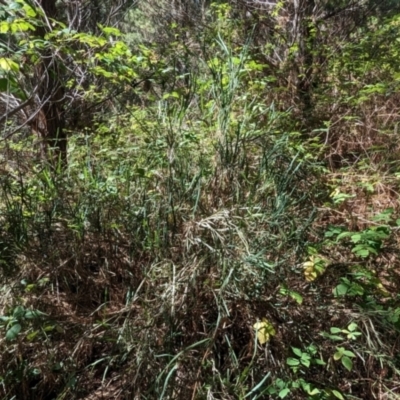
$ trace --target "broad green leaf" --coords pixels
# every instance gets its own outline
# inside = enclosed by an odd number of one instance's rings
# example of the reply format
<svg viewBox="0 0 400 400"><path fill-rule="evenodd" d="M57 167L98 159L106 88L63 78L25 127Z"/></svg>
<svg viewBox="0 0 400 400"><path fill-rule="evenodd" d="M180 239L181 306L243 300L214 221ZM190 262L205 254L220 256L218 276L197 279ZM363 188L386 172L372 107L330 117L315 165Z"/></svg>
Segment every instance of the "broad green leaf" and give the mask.
<svg viewBox="0 0 400 400"><path fill-rule="evenodd" d="M10 23L7 21L1 21L0 24L0 33L6 33L10 31Z"/></svg>
<svg viewBox="0 0 400 400"><path fill-rule="evenodd" d="M34 340L38 334L40 332L38 331L34 331L30 333L26 336L26 338L29 342L30 341Z"/></svg>
<svg viewBox="0 0 400 400"><path fill-rule="evenodd" d="M311 366L310 365L310 359L306 358L301 357L303 358L300 360L302 365L306 366L307 367Z"/></svg>
<svg viewBox="0 0 400 400"><path fill-rule="evenodd" d="M35 31L35 27L33 25L26 21L22 19L18 19L18 20L13 21L10 26L11 31L12 33L25 32L29 30Z"/></svg>
<svg viewBox="0 0 400 400"><path fill-rule="evenodd" d="M294 291L289 291L289 294L292 299L294 299L300 306L303 302L303 297L298 293Z"/></svg>
<svg viewBox="0 0 400 400"><path fill-rule="evenodd" d="M343 238L350 237L354 234L351 232L343 232L337 236L337 240L339 240Z"/></svg>
<svg viewBox="0 0 400 400"><path fill-rule="evenodd" d="M362 235L360 234L356 234L351 236L351 241L352 239L353 243L357 243L362 239Z"/></svg>
<svg viewBox="0 0 400 400"><path fill-rule="evenodd" d="M283 399L290 393L290 389L288 388L284 388L286 389L281 390L278 395L279 397L279 398Z"/></svg>
<svg viewBox="0 0 400 400"><path fill-rule="evenodd" d="M287 358L287 361L286 361L289 366L298 366L300 365L300 361L298 359L294 358Z"/></svg>
<svg viewBox="0 0 400 400"><path fill-rule="evenodd" d="M345 355L349 357L356 357L356 355L352 352L348 350L344 350L343 353L343 355Z"/></svg>
<svg viewBox="0 0 400 400"><path fill-rule="evenodd" d="M390 207L390 208L385 209L384 211L372 217L373 220L378 222L379 221L389 222L394 211L394 209Z"/></svg>
<svg viewBox="0 0 400 400"><path fill-rule="evenodd" d="M362 246L358 246L353 249L352 252L361 257L364 258L368 257L370 253L371 249L370 247L365 247L361 245ZM377 254L375 250L371 251L376 254Z"/></svg>
<svg viewBox="0 0 400 400"><path fill-rule="evenodd" d="M19 9L23 8L23 4L19 4L21 3L18 1L12 1L14 2L10 2L9 6L8 4L8 9L11 10L21 10Z"/></svg>
<svg viewBox="0 0 400 400"><path fill-rule="evenodd" d="M304 381L303 379L299 379L297 380L292 382L291 387L292 388L294 389L295 387L295 389L300 388Z"/></svg>
<svg viewBox="0 0 400 400"><path fill-rule="evenodd" d="M346 295L349 289L349 286L347 284L343 283L342 283L338 285L337 285L335 289L333 291L335 296L341 296Z"/></svg>
<svg viewBox="0 0 400 400"><path fill-rule="evenodd" d="M326 337L332 340L337 341L342 341L343 339L343 337L338 335L331 335L327 334L323 336Z"/></svg>
<svg viewBox="0 0 400 400"><path fill-rule="evenodd" d="M6 334L6 339L9 340L13 340L17 337L20 332L22 328L20 324L15 324L9 329L8 330Z"/></svg>
<svg viewBox="0 0 400 400"><path fill-rule="evenodd" d="M334 334L340 333L343 331L339 328L335 327L331 327L330 330L331 333Z"/></svg>
<svg viewBox="0 0 400 400"><path fill-rule="evenodd" d="M110 27L103 27L101 28L104 33L108 35L112 35L118 37L122 35L120 30L116 28Z"/></svg>
<svg viewBox="0 0 400 400"><path fill-rule="evenodd" d="M354 332L358 327L358 325L354 322L353 322L348 325L348 329L350 332Z"/></svg>
<svg viewBox="0 0 400 400"><path fill-rule="evenodd" d="M25 311L24 307L20 306L17 306L13 311L13 317L17 319L23 317L25 312Z"/></svg>
<svg viewBox="0 0 400 400"><path fill-rule="evenodd" d="M42 329L46 332L50 332L54 330L55 328L55 326L53 325L48 325L46 326Z"/></svg>
<svg viewBox="0 0 400 400"><path fill-rule="evenodd" d="M341 359L341 361L344 367L349 371L351 371L353 367L353 364L350 358L346 356L343 356Z"/></svg>
<svg viewBox="0 0 400 400"><path fill-rule="evenodd" d="M35 10L30 6L26 3L24 3L23 8L25 12L27 17L31 17L32 18L36 17L37 14Z"/></svg>
<svg viewBox="0 0 400 400"><path fill-rule="evenodd" d="M37 310L29 310L25 312L25 318L28 319L34 319L38 318L42 315L46 315L45 314Z"/></svg>
<svg viewBox="0 0 400 400"><path fill-rule="evenodd" d="M344 400L344 398L340 392L336 390L332 390L332 394L337 398L341 400Z"/></svg>
<svg viewBox="0 0 400 400"><path fill-rule="evenodd" d="M353 340L357 339L358 336L361 336L361 332L351 332L347 334L347 338Z"/></svg>
<svg viewBox="0 0 400 400"><path fill-rule="evenodd" d="M299 357L301 357L303 353L301 350L301 349L293 347L292 348L293 353L297 355Z"/></svg>
<svg viewBox="0 0 400 400"><path fill-rule="evenodd" d="M335 361L337 361L341 359L343 355L343 354L340 350L336 352L335 352L333 357Z"/></svg>

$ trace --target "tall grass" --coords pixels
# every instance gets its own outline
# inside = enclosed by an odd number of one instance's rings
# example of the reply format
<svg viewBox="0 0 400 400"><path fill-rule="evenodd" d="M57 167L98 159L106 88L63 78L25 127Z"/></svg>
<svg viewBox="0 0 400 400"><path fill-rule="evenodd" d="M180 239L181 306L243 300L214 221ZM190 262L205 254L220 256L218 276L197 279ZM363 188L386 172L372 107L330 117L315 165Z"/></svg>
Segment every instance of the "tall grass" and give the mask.
<svg viewBox="0 0 400 400"><path fill-rule="evenodd" d="M122 125L111 120L108 128L70 137L67 169L54 169L26 154L16 168L10 164L8 173L2 178L1 213L3 224L2 272L13 277L2 288L15 294L2 298L2 315L10 315L17 306L43 311L38 321L19 317L21 332L13 342L2 340L4 356L0 365L4 398L78 398L98 385L108 386L117 380L134 398L195 398L206 396L233 398L244 395L268 370L267 364L257 364L255 343L251 325L256 319L276 313L270 302L279 282L294 271L313 215L311 183L307 177L313 166L301 160L288 146L290 134L280 128L286 115L243 95L242 70L246 50L240 55L238 65L220 37L222 72L212 71L211 75L192 77L192 88L182 95L162 99L146 110L132 105L129 119ZM202 85L207 104L195 94L195 85ZM256 122L260 111L268 122L261 125Z"/></svg>

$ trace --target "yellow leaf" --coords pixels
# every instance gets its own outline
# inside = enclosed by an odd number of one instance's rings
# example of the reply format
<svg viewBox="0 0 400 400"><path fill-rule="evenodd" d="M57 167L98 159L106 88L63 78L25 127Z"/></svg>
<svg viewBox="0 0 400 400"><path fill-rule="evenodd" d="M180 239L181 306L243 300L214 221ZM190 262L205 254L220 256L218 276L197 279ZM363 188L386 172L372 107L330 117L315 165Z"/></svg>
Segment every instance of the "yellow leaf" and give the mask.
<svg viewBox="0 0 400 400"><path fill-rule="evenodd" d="M382 296L383 295L385 297L391 297L390 293L387 290L383 285L382 283L378 283L377 286L378 290Z"/></svg>
<svg viewBox="0 0 400 400"><path fill-rule="evenodd" d="M311 256L310 259L302 264L304 269L304 275L307 282L311 282L315 280L318 276L321 276L324 272L326 268L326 260L325 260L318 256Z"/></svg>
<svg viewBox="0 0 400 400"><path fill-rule="evenodd" d="M0 24L0 33L7 33L10 29L10 23L7 21L2 21Z"/></svg>
<svg viewBox="0 0 400 400"><path fill-rule="evenodd" d="M332 198L333 198L339 195L340 194L340 190L339 188L335 188L329 196Z"/></svg>
<svg viewBox="0 0 400 400"><path fill-rule="evenodd" d="M276 332L272 324L265 318L262 319L262 320L254 324L253 326L256 331L258 340L261 345L269 341L271 336L277 335L276 334Z"/></svg>
<svg viewBox="0 0 400 400"><path fill-rule="evenodd" d="M303 267L306 268L312 267L313 269L314 265L314 262L313 261L309 261L304 263L303 262Z"/></svg>
<svg viewBox="0 0 400 400"><path fill-rule="evenodd" d="M12 71L17 72L19 71L19 67L17 63L15 63L12 59L8 58L0 58L0 69L4 70L5 71Z"/></svg>
<svg viewBox="0 0 400 400"><path fill-rule="evenodd" d="M306 281L310 282L314 281L317 277L318 275L314 265L308 267L304 270L304 274Z"/></svg>

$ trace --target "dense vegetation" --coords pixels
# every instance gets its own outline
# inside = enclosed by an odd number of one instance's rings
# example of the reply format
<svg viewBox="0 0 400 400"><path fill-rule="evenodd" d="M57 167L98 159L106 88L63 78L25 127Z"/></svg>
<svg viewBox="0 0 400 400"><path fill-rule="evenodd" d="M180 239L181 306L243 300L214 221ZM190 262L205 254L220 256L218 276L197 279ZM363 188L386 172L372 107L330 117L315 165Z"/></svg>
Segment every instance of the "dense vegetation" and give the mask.
<svg viewBox="0 0 400 400"><path fill-rule="evenodd" d="M400 395L400 245L400 148L398 134L400 99L400 6L397 1L334 0L228 1L129 1L54 2L50 0L5 0L0 2L0 221L0 399L36 399L397 399Z"/></svg>

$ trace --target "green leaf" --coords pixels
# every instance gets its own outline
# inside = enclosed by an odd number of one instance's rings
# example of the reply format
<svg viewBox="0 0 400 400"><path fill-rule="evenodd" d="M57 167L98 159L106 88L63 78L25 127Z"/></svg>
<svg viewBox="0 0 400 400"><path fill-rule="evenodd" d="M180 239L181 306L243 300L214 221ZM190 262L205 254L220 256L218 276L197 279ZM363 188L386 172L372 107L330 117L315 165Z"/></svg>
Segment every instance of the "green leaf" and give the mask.
<svg viewBox="0 0 400 400"><path fill-rule="evenodd" d="M337 240L339 240L343 238L350 237L354 234L351 232L343 232L337 236Z"/></svg>
<svg viewBox="0 0 400 400"><path fill-rule="evenodd" d="M15 324L9 329L8 330L6 334L6 339L9 340L13 340L17 337L20 332L22 328L20 324Z"/></svg>
<svg viewBox="0 0 400 400"><path fill-rule="evenodd" d="M53 325L46 325L48 326L44 326L43 330L46 332L50 332L54 330L55 328L55 326Z"/></svg>
<svg viewBox="0 0 400 400"><path fill-rule="evenodd" d="M302 353L301 349L293 347L292 348L293 353L297 355L299 357L301 357L303 353Z"/></svg>
<svg viewBox="0 0 400 400"><path fill-rule="evenodd" d="M8 7L9 10L21 10L19 9L23 8L22 4L21 4L17 1L13 1L15 2L10 2L9 6Z"/></svg>
<svg viewBox="0 0 400 400"><path fill-rule="evenodd" d="M348 333L347 337L348 339L353 340L357 339L358 336L361 336L361 332L351 332L349 333Z"/></svg>
<svg viewBox="0 0 400 400"><path fill-rule="evenodd" d="M41 316L46 315L46 314L38 310L29 310L25 312L25 318L28 319L36 319L40 317Z"/></svg>
<svg viewBox="0 0 400 400"><path fill-rule="evenodd" d="M38 335L39 331L34 331L30 333L26 336L26 338L29 342L30 341L34 340L37 335Z"/></svg>
<svg viewBox="0 0 400 400"><path fill-rule="evenodd" d="M344 400L344 398L342 394L338 391L336 390L332 390L332 394L337 398L341 400Z"/></svg>
<svg viewBox="0 0 400 400"><path fill-rule="evenodd" d="M12 71L13 72L18 72L19 70L19 65L11 59L9 58L0 58L0 69L1 69L8 72Z"/></svg>
<svg viewBox="0 0 400 400"><path fill-rule="evenodd" d="M288 388L284 388L286 389L281 390L278 395L279 397L279 398L283 399L284 398L290 393L290 389Z"/></svg>
<svg viewBox="0 0 400 400"><path fill-rule="evenodd" d="M26 31L30 30L34 31L35 29L35 27L33 25L26 21L22 19L19 19L12 22L10 27L12 33L26 32Z"/></svg>
<svg viewBox="0 0 400 400"><path fill-rule="evenodd" d="M0 24L0 33L7 33L10 29L10 25L8 21L1 21Z"/></svg>
<svg viewBox="0 0 400 400"><path fill-rule="evenodd" d="M299 293L292 291L289 292L290 297L296 301L299 305L301 305L303 301L303 298Z"/></svg>
<svg viewBox="0 0 400 400"><path fill-rule="evenodd" d="M354 332L358 327L358 325L354 322L352 322L352 323L348 325L348 329L350 332Z"/></svg>
<svg viewBox="0 0 400 400"><path fill-rule="evenodd" d="M365 258L369 256L371 248L367 248L361 245L360 247L360 245L356 247L351 251L354 253L358 256ZM372 251L375 253L376 255L376 251Z"/></svg>
<svg viewBox="0 0 400 400"><path fill-rule="evenodd" d="M334 334L340 333L343 331L339 328L335 327L331 327L330 330L331 333Z"/></svg>
<svg viewBox="0 0 400 400"><path fill-rule="evenodd" d="M310 365L310 359L305 358L301 357L303 358L300 360L302 365L306 366L304 367L309 367Z"/></svg>
<svg viewBox="0 0 400 400"><path fill-rule="evenodd" d="M336 352L333 357L335 361L337 361L341 359L343 355L343 354L340 350Z"/></svg>
<svg viewBox="0 0 400 400"><path fill-rule="evenodd" d="M18 319L24 316L25 312L25 311L24 307L20 306L17 306L13 311L13 317L17 319Z"/></svg>
<svg viewBox="0 0 400 400"><path fill-rule="evenodd" d="M341 361L344 367L349 371L351 371L353 367L353 364L350 358L346 356L343 356L341 359Z"/></svg>
<svg viewBox="0 0 400 400"><path fill-rule="evenodd" d="M35 10L31 7L28 4L24 3L23 8L25 12L27 17L31 17L32 18L36 17L37 14Z"/></svg>
<svg viewBox="0 0 400 400"><path fill-rule="evenodd" d="M309 393L311 389L311 385L310 383L303 380L300 381L302 389L308 393Z"/></svg>
<svg viewBox="0 0 400 400"><path fill-rule="evenodd" d="M334 288L333 292L335 296L342 296L346 295L349 289L349 286L347 284L343 283L340 284L335 287L337 288Z"/></svg>
<svg viewBox="0 0 400 400"><path fill-rule="evenodd" d="M298 366L300 365L300 361L298 359L292 358L287 358L287 361L286 361L289 366Z"/></svg>
<svg viewBox="0 0 400 400"><path fill-rule="evenodd" d="M382 212L378 214L371 218L375 221L380 221L389 222L394 211L394 209L392 208L387 208Z"/></svg>
<svg viewBox="0 0 400 400"><path fill-rule="evenodd" d="M357 243L362 239L362 235L360 234L356 234L354 235L353 236L352 234L351 239L353 243Z"/></svg>
<svg viewBox="0 0 400 400"><path fill-rule="evenodd" d="M106 34L108 35L112 35L118 37L122 35L120 30L116 28L110 27L102 27L102 31Z"/></svg>
<svg viewBox="0 0 400 400"><path fill-rule="evenodd" d="M344 350L343 353L343 355L350 357L354 357L353 358L357 356L352 352L348 350Z"/></svg>

